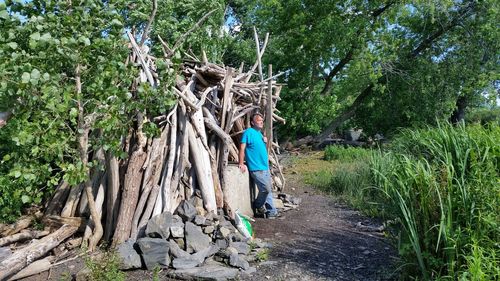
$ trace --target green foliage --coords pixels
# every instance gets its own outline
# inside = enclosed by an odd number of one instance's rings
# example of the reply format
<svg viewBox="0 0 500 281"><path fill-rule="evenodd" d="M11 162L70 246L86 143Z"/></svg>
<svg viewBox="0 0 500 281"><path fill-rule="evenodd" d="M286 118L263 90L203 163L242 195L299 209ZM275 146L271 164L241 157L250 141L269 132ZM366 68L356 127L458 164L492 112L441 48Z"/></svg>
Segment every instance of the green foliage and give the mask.
<svg viewBox="0 0 500 281"><path fill-rule="evenodd" d="M256 61L255 46L252 26L256 26L262 38L267 31L271 38L263 58L264 74L267 64L273 64L273 70L286 72L278 79L288 84L281 92L282 101L277 104L282 114L287 120L287 124L279 128L282 135L294 136L318 133L337 116L349 108L360 94L372 83L371 94L362 102L354 104L357 108L350 124L364 128L367 133L390 132L400 127L410 127L420 124L435 124L436 119L447 120L456 107L458 97L465 97L470 107L481 104L485 91L497 96L499 69L496 53L500 46L500 32L495 26L498 16L499 6L498 1L395 1L288 1L239 0L230 2L232 19L241 26L241 32L234 32L232 48L224 54L226 63L237 65L242 61ZM450 24L454 17L458 17L460 25L438 32L441 28ZM457 12L473 2L472 9L464 16L458 16ZM424 46L423 51L411 54L418 46ZM424 42L424 38L434 38L428 45Z"/></svg>
<svg viewBox="0 0 500 281"><path fill-rule="evenodd" d="M425 280L432 279L473 280L496 280L500 277L498 268L499 258L498 242L500 237L499 219L500 147L500 127L495 123L485 127L478 125L466 127L439 123L437 127L402 131L396 137L385 151L365 153L355 152L350 154L337 147L328 149L328 154L332 158L333 168L314 173L307 178L308 182L328 192L333 193L367 214L381 216L401 223L401 231L398 242L400 253L405 265L403 279L421 278ZM352 160L352 154L357 157Z"/></svg>
<svg viewBox="0 0 500 281"><path fill-rule="evenodd" d="M176 70L182 53L190 48L195 48L195 52L201 52L202 42L212 42L221 35L219 31L222 15L221 1L158 1L159 10L151 31L152 40L156 40L159 33L171 45L210 9L219 9L179 47L172 61L162 60L156 48L152 52L157 55L158 73L162 83L156 89L142 83L135 91L131 91L132 82L138 74L137 66L125 63L129 52L125 31L134 26L139 38L144 29L151 10L151 1L134 2L86 0L78 3L63 1L6 1L0 5L0 111L12 111L12 118L0 131L0 220L13 221L21 212L22 208L30 204L37 204L49 196L54 187L63 179L73 186L85 180L89 167L83 167L77 149L78 104L83 105L82 119L94 119L89 137L89 152L100 148L124 158L121 139L134 124L137 112L143 112L149 120L168 111L175 101L171 88L175 78L175 73L167 71L167 65ZM157 125L148 121L144 126L145 135L151 136L158 133ZM211 59L221 56L222 46L211 45L207 50ZM77 66L81 68L82 93L77 95L75 80Z"/></svg>
<svg viewBox="0 0 500 281"><path fill-rule="evenodd" d="M440 277L455 279L467 277L476 280L494 280L499 278L498 271L491 264L498 264L498 239L500 235L498 223L499 206L498 201L499 197L498 184L500 180L500 128L496 125L486 128L475 126L466 128L440 124L439 127L404 132L392 143L391 152L373 158L371 163L374 176L374 184L381 193L386 195L391 209L401 221L403 226L403 233L401 237L401 255L409 262L418 264L419 272L409 272L413 275L421 275L424 279Z"/></svg>
<svg viewBox="0 0 500 281"><path fill-rule="evenodd" d="M371 151L363 148L347 146L349 147L340 146L336 145L332 145L326 147L324 151L324 156L327 161L337 160L342 161L351 161L369 157Z"/></svg>
<svg viewBox="0 0 500 281"><path fill-rule="evenodd" d="M482 125L486 125L490 123L495 123L499 125L500 125L500 108L487 108L481 107L483 108L478 108L470 111L466 116L466 123L478 123Z"/></svg>
<svg viewBox="0 0 500 281"><path fill-rule="evenodd" d="M120 263L118 256L115 254L110 252L106 252L99 258L93 259L89 256L85 256L85 265L90 271L89 280L94 281L124 281L126 276L124 272L120 271L119 267Z"/></svg>
<svg viewBox="0 0 500 281"><path fill-rule="evenodd" d="M269 258L269 249L265 248L267 249L262 249L257 252L256 255L256 261L259 262L267 261Z"/></svg>

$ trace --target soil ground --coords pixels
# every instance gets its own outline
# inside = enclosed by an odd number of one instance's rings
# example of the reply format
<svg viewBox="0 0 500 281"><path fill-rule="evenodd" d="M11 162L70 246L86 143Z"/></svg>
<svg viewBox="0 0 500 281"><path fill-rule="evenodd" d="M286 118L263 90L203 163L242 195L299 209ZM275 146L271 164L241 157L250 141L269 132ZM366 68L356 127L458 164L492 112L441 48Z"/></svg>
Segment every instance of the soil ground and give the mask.
<svg viewBox="0 0 500 281"><path fill-rule="evenodd" d="M250 276L240 276L239 280L392 280L397 280L396 264L397 260L397 252L392 244L382 233L361 231L356 225L361 222L363 225L376 226L382 225L379 221L362 216L358 211L353 210L333 197L327 195L304 183L304 175L324 165L319 158L318 153L311 152L293 156L287 156L283 159L285 176L287 180L286 193L299 197L303 200L298 208L281 213L280 217L273 219L257 219L253 226L257 237L273 245L269 252L267 261L252 265L257 267L257 271ZM22 280L71 280L84 265L84 261L80 258L54 268L49 271ZM153 280L153 273L145 270L126 271L126 280ZM164 271L157 274L158 280L174 280L167 277Z"/></svg>

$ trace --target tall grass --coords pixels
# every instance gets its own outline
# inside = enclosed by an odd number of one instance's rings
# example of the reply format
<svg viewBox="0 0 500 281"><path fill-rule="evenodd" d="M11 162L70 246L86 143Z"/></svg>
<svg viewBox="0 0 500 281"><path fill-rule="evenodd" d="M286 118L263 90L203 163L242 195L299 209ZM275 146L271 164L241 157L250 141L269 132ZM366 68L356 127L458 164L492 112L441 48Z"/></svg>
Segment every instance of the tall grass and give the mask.
<svg viewBox="0 0 500 281"><path fill-rule="evenodd" d="M421 129L402 131L391 143L389 148L378 152L360 152L329 148L330 159L335 163L334 168L320 177L324 189L339 194L354 206L370 213L384 216L399 221L401 226L399 241L400 254L406 265L402 279L443 280L500 280L500 209L499 205L500 191L500 127L494 124L488 127L474 126L467 127L461 126L454 127L448 124L440 124L435 128L428 127ZM328 174L330 180L324 180Z"/></svg>
<svg viewBox="0 0 500 281"><path fill-rule="evenodd" d="M389 153L381 153L371 161L374 186L389 199L390 206L401 221L403 228L401 255L405 258L418 264L419 272L410 272L411 275L417 275L426 280L440 278L453 280L463 278L470 280L499 280L498 266L499 248L499 230L500 160L500 128L494 125L486 129L482 127L476 126L466 128L462 126L454 127L448 124L441 124L436 128L403 131L393 142Z"/></svg>

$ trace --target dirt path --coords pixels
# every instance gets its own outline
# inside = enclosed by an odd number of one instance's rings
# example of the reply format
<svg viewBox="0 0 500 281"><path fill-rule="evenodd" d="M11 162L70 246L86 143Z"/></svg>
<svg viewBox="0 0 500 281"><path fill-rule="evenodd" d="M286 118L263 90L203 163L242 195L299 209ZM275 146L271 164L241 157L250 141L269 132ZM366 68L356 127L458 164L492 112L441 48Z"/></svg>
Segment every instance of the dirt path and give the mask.
<svg viewBox="0 0 500 281"><path fill-rule="evenodd" d="M304 184L300 175L286 168L287 174L287 193L300 197L302 201L298 209L284 212L281 217L273 220L259 219L253 224L257 237L273 244L268 261L260 264L257 268L257 273L243 280L397 280L394 272L397 253L394 248L382 233L361 231L356 225L360 222L364 225L378 226L380 222L364 217L357 212L338 202L333 198L322 193Z"/></svg>

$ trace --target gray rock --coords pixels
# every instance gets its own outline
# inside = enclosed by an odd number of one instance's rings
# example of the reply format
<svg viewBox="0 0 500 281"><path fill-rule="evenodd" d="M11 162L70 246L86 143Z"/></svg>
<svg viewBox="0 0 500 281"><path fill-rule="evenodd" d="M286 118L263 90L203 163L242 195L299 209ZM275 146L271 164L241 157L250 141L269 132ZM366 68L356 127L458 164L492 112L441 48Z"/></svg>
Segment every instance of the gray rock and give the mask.
<svg viewBox="0 0 500 281"><path fill-rule="evenodd" d="M148 223L147 222L146 233L147 236L155 238L156 237L160 237L164 239L168 239L170 234L170 228L172 224L173 220L173 217L171 213L167 211L167 212L162 213L150 219Z"/></svg>
<svg viewBox="0 0 500 281"><path fill-rule="evenodd" d="M201 226L205 223L206 219L205 217L200 215L196 215L193 222L197 225Z"/></svg>
<svg viewBox="0 0 500 281"><path fill-rule="evenodd" d="M134 248L134 243L132 240L128 240L118 246L117 250L117 254L120 259L120 269L124 270L131 269L141 268L142 266L141 258L140 256Z"/></svg>
<svg viewBox="0 0 500 281"><path fill-rule="evenodd" d="M244 270L246 270L250 267L248 262L242 257L236 253L232 253L229 257L229 263L231 266L240 268Z"/></svg>
<svg viewBox="0 0 500 281"><path fill-rule="evenodd" d="M186 242L186 249L188 252L195 251L193 252L198 252L208 247L211 240L211 238L205 234L203 232L201 228L202 227L197 226L190 222L186 222L185 226Z"/></svg>
<svg viewBox="0 0 500 281"><path fill-rule="evenodd" d="M203 200L200 197L196 196L192 199L192 205L193 203L194 207L199 215L204 216L206 213L206 211L203 204Z"/></svg>
<svg viewBox="0 0 500 281"><path fill-rule="evenodd" d="M179 238L184 237L184 222L183 222L181 217L177 215L174 215L172 218L172 223L170 227L170 234L175 238Z"/></svg>
<svg viewBox="0 0 500 281"><path fill-rule="evenodd" d="M229 246L229 242L225 239L217 239L216 242L215 242L218 247L219 245L219 248L224 249L228 247Z"/></svg>
<svg viewBox="0 0 500 281"><path fill-rule="evenodd" d="M254 267L250 267L241 273L243 274L241 275L248 276L249 276L256 272L258 270Z"/></svg>
<svg viewBox="0 0 500 281"><path fill-rule="evenodd" d="M242 254L247 255L250 251L250 247L247 243L243 242L232 242L228 245L231 247L236 249L239 254Z"/></svg>
<svg viewBox="0 0 500 281"><path fill-rule="evenodd" d="M207 234L210 234L214 232L215 228L214 226L210 225L211 226L206 226L203 228L203 232Z"/></svg>
<svg viewBox="0 0 500 281"><path fill-rule="evenodd" d="M197 212L195 207L189 202L185 200L180 203L175 212L178 215L185 221L190 221L196 216Z"/></svg>
<svg viewBox="0 0 500 281"><path fill-rule="evenodd" d="M184 238L177 238L173 240L179 247L181 249L185 250L186 248L186 244Z"/></svg>
<svg viewBox="0 0 500 281"><path fill-rule="evenodd" d="M234 232L236 233L231 233L228 237L229 241L238 242L245 241L249 239L247 238L246 238L242 235L241 234L239 231Z"/></svg>
<svg viewBox="0 0 500 281"><path fill-rule="evenodd" d="M190 254L180 248L178 244L174 241L168 241L169 245L169 249L170 255L176 258L182 258L189 257L190 255Z"/></svg>
<svg viewBox="0 0 500 281"><path fill-rule="evenodd" d="M229 234L231 234L231 230L228 228L224 226L221 226L219 229L219 235L220 233L219 237L222 238L228 238Z"/></svg>
<svg viewBox="0 0 500 281"><path fill-rule="evenodd" d="M168 267L170 263L169 248L169 242L159 238L142 238L136 241L139 247L145 264L148 270L153 270L157 264L163 267Z"/></svg>
<svg viewBox="0 0 500 281"><path fill-rule="evenodd" d="M189 280L210 280L221 281L234 279L238 275L239 270L235 268L231 268L221 264L221 263L212 262L212 263L205 265L201 267L197 267L188 269L182 269L170 271L168 274L169 277L174 278Z"/></svg>
<svg viewBox="0 0 500 281"><path fill-rule="evenodd" d="M233 247L229 246L228 248L227 246L225 253L226 251L226 254L228 257L233 254L238 254L238 250Z"/></svg>
<svg viewBox="0 0 500 281"><path fill-rule="evenodd" d="M219 247L213 244L203 250L198 252L194 254L179 258L174 259L172 264L175 269L185 269L195 267L202 264L205 260L207 257L212 256L219 251Z"/></svg>

